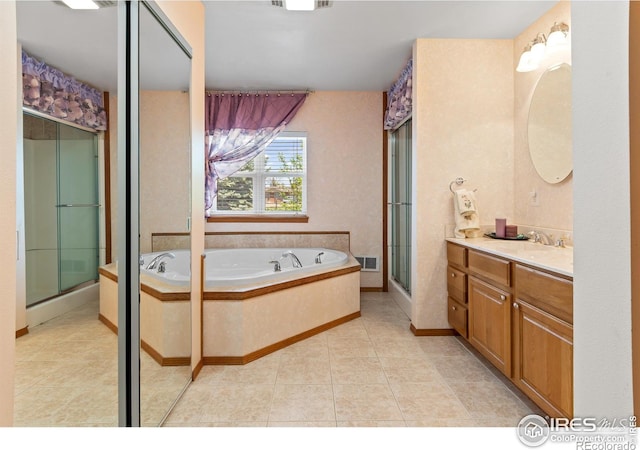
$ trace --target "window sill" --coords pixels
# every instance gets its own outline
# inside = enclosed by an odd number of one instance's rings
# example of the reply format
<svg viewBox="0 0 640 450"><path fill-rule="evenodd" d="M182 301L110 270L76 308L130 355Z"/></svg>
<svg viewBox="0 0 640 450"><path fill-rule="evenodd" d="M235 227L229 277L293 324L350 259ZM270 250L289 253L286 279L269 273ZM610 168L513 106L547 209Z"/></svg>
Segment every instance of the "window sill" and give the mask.
<svg viewBox="0 0 640 450"><path fill-rule="evenodd" d="M215 215L207 218L207 223L308 223L309 217L305 215L266 215Z"/></svg>

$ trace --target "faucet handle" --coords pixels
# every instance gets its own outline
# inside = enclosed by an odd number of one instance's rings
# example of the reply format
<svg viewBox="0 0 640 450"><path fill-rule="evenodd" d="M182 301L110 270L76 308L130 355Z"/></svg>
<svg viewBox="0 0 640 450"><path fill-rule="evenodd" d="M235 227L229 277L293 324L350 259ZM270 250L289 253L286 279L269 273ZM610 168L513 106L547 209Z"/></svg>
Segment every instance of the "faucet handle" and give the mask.
<svg viewBox="0 0 640 450"><path fill-rule="evenodd" d="M281 266L279 261L277 260L272 260L268 262L275 265L274 266L274 272L280 272L281 270Z"/></svg>

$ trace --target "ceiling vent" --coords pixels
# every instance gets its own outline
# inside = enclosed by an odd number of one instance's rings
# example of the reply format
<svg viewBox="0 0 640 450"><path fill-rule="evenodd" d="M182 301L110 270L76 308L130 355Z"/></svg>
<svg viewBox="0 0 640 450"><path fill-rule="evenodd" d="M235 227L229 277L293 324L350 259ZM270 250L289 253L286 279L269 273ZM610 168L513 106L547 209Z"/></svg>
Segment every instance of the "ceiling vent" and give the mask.
<svg viewBox="0 0 640 450"><path fill-rule="evenodd" d="M97 0L93 0L94 3L100 8L104 8L116 6L118 2L116 1L111 1L107 0L103 1ZM67 7L68 7L64 2L60 1L54 1L53 3L60 6Z"/></svg>
<svg viewBox="0 0 640 450"><path fill-rule="evenodd" d="M333 2L329 0L315 0L314 5L314 9L318 9L330 7L331 6ZM271 2L273 6L281 7L285 7L286 0L272 0Z"/></svg>

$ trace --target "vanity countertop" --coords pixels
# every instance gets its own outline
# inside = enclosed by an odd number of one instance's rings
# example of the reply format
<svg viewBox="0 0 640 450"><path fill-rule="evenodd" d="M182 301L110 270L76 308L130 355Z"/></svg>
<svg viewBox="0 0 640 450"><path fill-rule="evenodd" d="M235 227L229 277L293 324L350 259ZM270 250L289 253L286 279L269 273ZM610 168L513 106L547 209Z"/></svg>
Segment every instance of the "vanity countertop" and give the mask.
<svg viewBox="0 0 640 450"><path fill-rule="evenodd" d="M479 238L446 238L447 241L453 243L526 264L530 266L539 268L567 276L573 277L573 247L555 247L529 241L519 241L501 240L481 237Z"/></svg>

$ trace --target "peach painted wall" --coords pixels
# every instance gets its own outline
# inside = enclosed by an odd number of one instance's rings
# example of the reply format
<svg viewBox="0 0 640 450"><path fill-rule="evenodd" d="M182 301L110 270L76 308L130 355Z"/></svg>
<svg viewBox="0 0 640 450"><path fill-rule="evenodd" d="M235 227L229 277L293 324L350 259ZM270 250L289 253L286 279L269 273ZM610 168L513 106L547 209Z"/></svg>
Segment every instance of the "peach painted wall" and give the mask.
<svg viewBox="0 0 640 450"><path fill-rule="evenodd" d="M382 102L382 92L322 92L311 93L294 119L287 127L287 131L304 131L308 133L308 166L307 197L309 222L304 224L207 223L206 231L349 231L351 235L351 254L382 257ZM383 280L381 272L361 272L361 287L381 287Z"/></svg>
<svg viewBox="0 0 640 450"><path fill-rule="evenodd" d="M188 232L187 219L189 215L190 184L189 111L189 94L178 91L141 91L140 97L140 253L151 253L151 233L164 232Z"/></svg>
<svg viewBox="0 0 640 450"><path fill-rule="evenodd" d="M513 218L513 117L513 40L441 39L418 39L414 45L413 99L413 133L414 207L412 251L413 267L412 280L412 323L418 329L439 329L450 328L447 318L446 255L445 239L454 226L453 197L448 185L458 176L466 179L465 188L475 189L481 226L491 224L496 216Z"/></svg>
<svg viewBox="0 0 640 450"><path fill-rule="evenodd" d="M540 32L548 36L550 28L556 22L564 22L571 27L571 19L570 2L564 1L557 4L525 30L514 41L514 55L513 63L515 95L515 137L514 141L515 179L514 189L515 201L513 222L518 224L573 231L573 177L571 173L564 181L557 184L549 184L538 175L532 163L527 142L527 123L529 106L538 80L547 68L561 62L571 63L570 51L562 51L545 60L537 70L524 73L515 72L522 49ZM534 190L538 193L539 206L531 206L529 192Z"/></svg>
<svg viewBox="0 0 640 450"><path fill-rule="evenodd" d="M20 70L18 63L16 20L16 5L14 1L1 1L0 6L0 40L3 44L0 54L0 98L5 99L0 104L0 125L2 129L0 136L0 145L2 161L0 168L0 194L3 212L0 221L0 259L3 269L0 274L0 367L0 428L13 425L15 339L16 319L16 151L18 140L17 129L21 102L18 98L18 82Z"/></svg>

